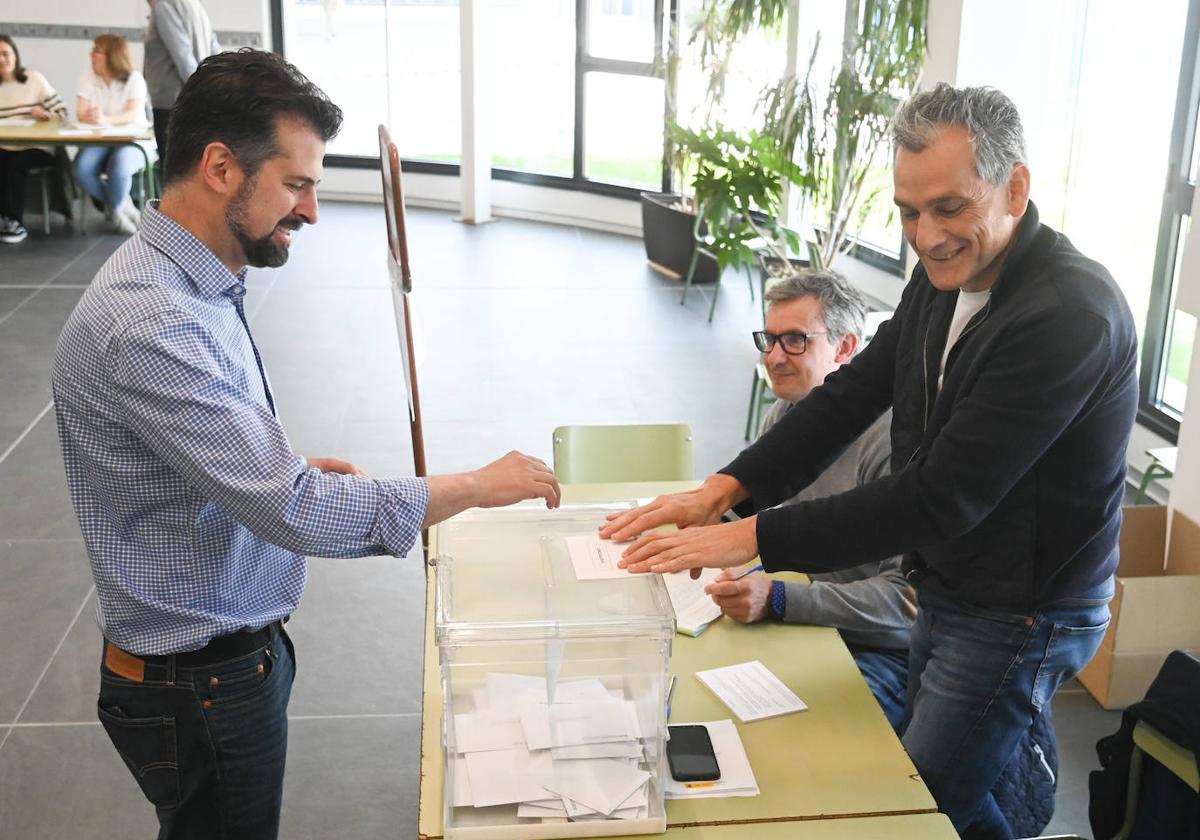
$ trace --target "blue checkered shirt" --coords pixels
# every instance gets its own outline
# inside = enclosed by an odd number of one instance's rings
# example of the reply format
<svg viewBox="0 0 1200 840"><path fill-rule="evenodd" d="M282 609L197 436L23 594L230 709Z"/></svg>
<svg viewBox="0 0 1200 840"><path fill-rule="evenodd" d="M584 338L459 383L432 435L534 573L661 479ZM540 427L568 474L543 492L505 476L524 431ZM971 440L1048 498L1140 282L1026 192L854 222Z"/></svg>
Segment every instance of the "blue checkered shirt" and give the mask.
<svg viewBox="0 0 1200 840"><path fill-rule="evenodd" d="M88 552L98 595L97 621L107 640L133 653L147 655L195 650L216 636L261 627L296 609L306 584L306 555L341 557L407 553L418 535L428 501L428 487L422 479L378 480L319 472L293 451L274 411L269 385L244 318L245 271L234 276L206 246L151 204L144 215L141 230L107 260L67 321L58 345L53 376L53 394L68 484Z"/></svg>

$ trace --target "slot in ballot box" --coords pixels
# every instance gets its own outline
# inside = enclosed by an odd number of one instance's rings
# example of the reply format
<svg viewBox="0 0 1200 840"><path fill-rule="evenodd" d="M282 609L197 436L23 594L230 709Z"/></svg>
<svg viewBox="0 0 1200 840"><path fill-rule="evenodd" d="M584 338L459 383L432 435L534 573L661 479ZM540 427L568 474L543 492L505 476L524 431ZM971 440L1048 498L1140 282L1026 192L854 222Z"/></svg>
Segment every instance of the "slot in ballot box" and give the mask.
<svg viewBox="0 0 1200 840"><path fill-rule="evenodd" d="M443 699L442 744L444 751L444 830L446 838L549 838L657 833L666 830L664 800L667 672L676 622L665 587L657 575L624 575L613 579L578 580L564 537L576 534L593 535L606 514L628 507L614 504L566 507L553 511L526 506L464 513L440 526L437 546L435 628Z"/></svg>

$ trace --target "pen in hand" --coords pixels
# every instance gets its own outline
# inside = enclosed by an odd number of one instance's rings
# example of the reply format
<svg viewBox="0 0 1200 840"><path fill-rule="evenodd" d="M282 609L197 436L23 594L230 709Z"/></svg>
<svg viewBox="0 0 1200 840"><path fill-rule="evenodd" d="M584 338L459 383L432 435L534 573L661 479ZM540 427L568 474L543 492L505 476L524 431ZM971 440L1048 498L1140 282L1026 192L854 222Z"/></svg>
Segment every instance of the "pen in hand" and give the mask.
<svg viewBox="0 0 1200 840"><path fill-rule="evenodd" d="M760 564L743 572L735 577L729 578L730 581L736 581L740 579L756 572L764 571L764 566Z"/></svg>

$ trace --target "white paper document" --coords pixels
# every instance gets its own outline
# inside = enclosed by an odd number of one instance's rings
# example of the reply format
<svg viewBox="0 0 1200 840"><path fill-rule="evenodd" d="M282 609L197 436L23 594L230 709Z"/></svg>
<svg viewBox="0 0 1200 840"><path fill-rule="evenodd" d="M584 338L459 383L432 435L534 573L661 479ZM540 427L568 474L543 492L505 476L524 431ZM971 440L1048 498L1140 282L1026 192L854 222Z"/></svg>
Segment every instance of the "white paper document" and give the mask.
<svg viewBox="0 0 1200 840"><path fill-rule="evenodd" d="M575 803L600 814L609 815L646 784L650 773L632 767L623 759L599 759L591 761L554 761L552 772L540 780L543 787ZM581 812L571 813L572 809L568 807L568 816L576 816Z"/></svg>
<svg viewBox="0 0 1200 840"><path fill-rule="evenodd" d="M595 534L566 535L564 539L578 580L596 580L626 578L630 573L616 566L628 544L601 539Z"/></svg>
<svg viewBox="0 0 1200 840"><path fill-rule="evenodd" d="M610 699L604 702L560 703L550 706L538 704L526 706L521 712L521 724L526 745L530 750L635 740L640 737L635 708L631 702Z"/></svg>
<svg viewBox="0 0 1200 840"><path fill-rule="evenodd" d="M661 575L674 609L678 632L691 636L698 636L707 628L709 624L721 615L720 610L709 595L704 592L704 588L721 574L721 569L707 568L702 570L701 575L698 580L692 580L689 570Z"/></svg>
<svg viewBox="0 0 1200 840"><path fill-rule="evenodd" d="M547 792L536 780L552 775L552 761L547 753L531 753L523 748L519 749L469 753L465 758L469 781L470 792L474 807L486 807L542 799L547 796Z"/></svg>
<svg viewBox="0 0 1200 840"><path fill-rule="evenodd" d="M806 710L806 704L759 661L755 661L703 671L696 672L696 676L744 723Z"/></svg>
<svg viewBox="0 0 1200 840"><path fill-rule="evenodd" d="M721 775L719 779L711 782L679 782L672 778L665 779L664 792L666 799L754 796L759 795L759 789L752 769L736 727L730 719L695 724L707 727Z"/></svg>
<svg viewBox="0 0 1200 840"><path fill-rule="evenodd" d="M468 753L512 749L525 746L524 736L519 722L514 719L506 720L498 719L485 711L456 714L454 727L457 752Z"/></svg>

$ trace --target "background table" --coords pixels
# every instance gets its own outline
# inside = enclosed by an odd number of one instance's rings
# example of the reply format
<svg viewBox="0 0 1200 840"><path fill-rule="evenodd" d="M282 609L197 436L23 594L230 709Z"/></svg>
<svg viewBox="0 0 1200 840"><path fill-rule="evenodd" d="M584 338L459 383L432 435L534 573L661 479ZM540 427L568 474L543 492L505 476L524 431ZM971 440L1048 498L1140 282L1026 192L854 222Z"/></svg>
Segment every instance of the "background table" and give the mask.
<svg viewBox="0 0 1200 840"><path fill-rule="evenodd" d="M54 121L44 121L31 125L16 125L0 121L0 146L20 146L27 147L50 146L133 146L141 151L144 158L144 165L140 173L143 199L147 200L157 195L157 184L150 152L144 144L155 140L153 129L120 126L83 128ZM79 221L79 231L83 232L82 212Z"/></svg>
<svg viewBox="0 0 1200 840"><path fill-rule="evenodd" d="M881 711L837 632L829 628L763 623L744 626L722 617L697 638L676 635L670 665L678 680L672 702L672 724L734 717L694 676L694 671L759 659L810 706L807 711L745 725L735 720L761 790L760 796L666 801L669 827L710 826L757 823L755 837L765 837L761 823L805 821L848 822L845 818L933 814L937 806ZM438 654L434 637L435 567L431 569L427 589L419 833L422 838L440 838L443 832L443 754L441 740L442 709ZM637 499L694 487L695 482L563 486L565 503ZM881 833L879 837L941 837L936 833L919 834L926 822L906 822L916 834ZM822 832L814 829L813 839L868 836ZM431 557L436 557L436 528L431 534ZM791 837L808 838L793 823ZM688 832L688 839L710 836ZM834 833L847 827L829 826Z"/></svg>

